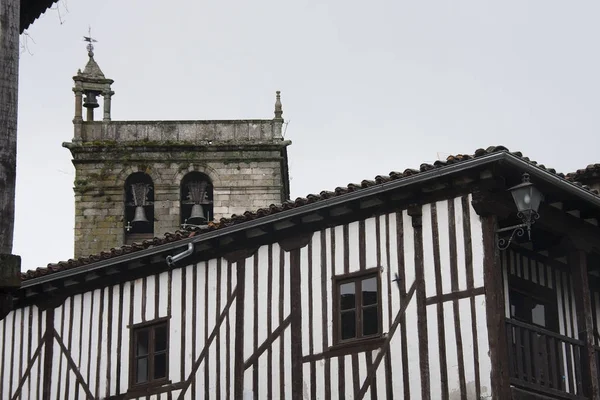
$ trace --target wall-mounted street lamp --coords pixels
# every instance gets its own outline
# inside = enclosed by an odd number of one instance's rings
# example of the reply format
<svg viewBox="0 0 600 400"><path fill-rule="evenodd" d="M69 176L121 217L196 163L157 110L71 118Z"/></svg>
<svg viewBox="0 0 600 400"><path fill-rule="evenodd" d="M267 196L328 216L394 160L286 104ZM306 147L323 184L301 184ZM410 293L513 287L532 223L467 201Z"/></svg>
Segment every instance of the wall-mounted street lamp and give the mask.
<svg viewBox="0 0 600 400"><path fill-rule="evenodd" d="M508 189L511 193L518 210L517 216L522 222L521 224L499 229L496 231L497 235L497 243L500 250L506 250L510 245L515 236L522 237L527 229L528 239L531 240L531 226L539 217L538 211L541 202L544 198L543 194L530 182L530 177L528 173L522 174L522 183ZM509 237L500 237L500 233L512 231Z"/></svg>

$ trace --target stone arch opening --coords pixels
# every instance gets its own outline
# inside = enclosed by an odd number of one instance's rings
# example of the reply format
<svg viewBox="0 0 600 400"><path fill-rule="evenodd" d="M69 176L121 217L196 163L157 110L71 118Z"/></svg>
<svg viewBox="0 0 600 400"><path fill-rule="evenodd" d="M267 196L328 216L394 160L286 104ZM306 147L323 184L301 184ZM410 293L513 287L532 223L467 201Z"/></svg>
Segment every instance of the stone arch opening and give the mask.
<svg viewBox="0 0 600 400"><path fill-rule="evenodd" d="M154 237L154 186L152 178L147 174L143 172L136 172L129 175L126 180L124 185L125 197L125 213L124 217L125 223L125 227L126 243L129 244L135 241Z"/></svg>
<svg viewBox="0 0 600 400"><path fill-rule="evenodd" d="M195 225L203 225L213 220L213 186L212 181L209 176L200 172L194 171L188 173L182 178L180 186L180 221L182 225L190 224Z"/></svg>

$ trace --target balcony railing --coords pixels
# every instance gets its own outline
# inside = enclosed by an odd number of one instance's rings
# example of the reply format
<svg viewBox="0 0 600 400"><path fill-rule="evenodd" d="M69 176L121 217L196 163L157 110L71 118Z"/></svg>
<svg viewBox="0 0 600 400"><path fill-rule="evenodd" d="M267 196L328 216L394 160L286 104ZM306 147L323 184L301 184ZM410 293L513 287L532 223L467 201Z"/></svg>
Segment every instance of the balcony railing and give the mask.
<svg viewBox="0 0 600 400"><path fill-rule="evenodd" d="M584 349L583 341L567 337L545 329L527 324L511 319L507 319L506 324L509 353L510 376L511 384L526 389L551 395L556 398L577 399L584 399L582 387L582 357Z"/></svg>

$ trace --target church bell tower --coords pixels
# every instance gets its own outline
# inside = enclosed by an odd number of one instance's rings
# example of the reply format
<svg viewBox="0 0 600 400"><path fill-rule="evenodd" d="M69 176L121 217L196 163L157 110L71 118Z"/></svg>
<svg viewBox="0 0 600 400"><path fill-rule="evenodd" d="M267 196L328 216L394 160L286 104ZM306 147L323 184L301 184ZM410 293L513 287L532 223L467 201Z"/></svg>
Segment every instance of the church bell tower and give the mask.
<svg viewBox="0 0 600 400"><path fill-rule="evenodd" d="M62 144L71 151L76 172L74 188L75 196L75 257L86 256L163 235L189 225L204 225L221 218L283 202L289 198L289 185L287 147L291 142L282 138L283 115L280 93L276 93L274 119L155 121L111 121L112 79L106 78L95 59L91 37L86 37L89 58L84 70L73 77L75 98L74 136L71 142ZM93 114L100 107L99 96L103 98L102 119ZM85 121L82 114L85 107Z"/></svg>

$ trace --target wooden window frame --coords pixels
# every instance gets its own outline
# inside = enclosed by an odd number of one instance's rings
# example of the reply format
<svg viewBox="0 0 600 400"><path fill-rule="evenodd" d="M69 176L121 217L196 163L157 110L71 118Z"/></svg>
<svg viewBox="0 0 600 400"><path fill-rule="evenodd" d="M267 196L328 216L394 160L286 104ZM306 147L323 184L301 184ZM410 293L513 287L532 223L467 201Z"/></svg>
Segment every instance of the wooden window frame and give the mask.
<svg viewBox="0 0 600 400"><path fill-rule="evenodd" d="M170 383L169 377L170 331L169 317L164 317L130 326L130 335L129 386L129 390L135 390L158 386ZM148 352L148 381L141 383L135 383L137 365L136 361L137 333L144 330L150 330ZM155 341L154 337L156 328L165 326L166 332L166 349L164 352L166 355L166 361L165 376L157 379L153 379L154 367L154 354Z"/></svg>
<svg viewBox="0 0 600 400"><path fill-rule="evenodd" d="M381 267L377 267L340 275L332 276L333 286L333 347L360 345L381 338L383 333L382 318L382 295L381 272ZM362 290L361 281L375 276L377 283L377 314L378 322L377 333L366 336L362 335L363 308L362 303ZM341 339L341 323L340 284L355 282L356 301L355 305L356 315L356 337L347 339Z"/></svg>
<svg viewBox="0 0 600 400"><path fill-rule="evenodd" d="M552 289L516 276L511 276L508 281L509 309L509 318L558 333L559 333L558 305L556 288L554 286ZM516 292L530 300L533 300L543 304L549 309L547 314L555 317L548 320L546 326L542 326L529 321L524 321L519 318L513 317L510 310L511 302L511 292Z"/></svg>

